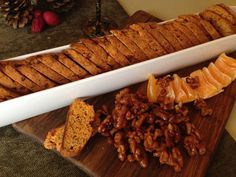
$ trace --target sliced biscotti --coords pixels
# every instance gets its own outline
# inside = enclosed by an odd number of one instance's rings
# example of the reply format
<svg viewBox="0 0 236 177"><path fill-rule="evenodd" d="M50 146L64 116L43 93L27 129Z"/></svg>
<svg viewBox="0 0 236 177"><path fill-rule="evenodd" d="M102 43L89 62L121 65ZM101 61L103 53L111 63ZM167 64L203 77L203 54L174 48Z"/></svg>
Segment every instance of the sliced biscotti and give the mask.
<svg viewBox="0 0 236 177"><path fill-rule="evenodd" d="M84 69L79 65L77 64L63 53L59 53L58 56L58 61L60 62L68 68L77 75L81 78L83 78L89 76L90 74Z"/></svg>
<svg viewBox="0 0 236 177"><path fill-rule="evenodd" d="M13 80L17 82L29 90L34 91L32 92L36 92L42 90L40 87L18 71L17 70L12 64L3 64L2 62L1 67L2 71L9 77Z"/></svg>
<svg viewBox="0 0 236 177"><path fill-rule="evenodd" d="M192 31L194 35L198 38L198 40L202 43L208 42L210 39L208 37L199 26L194 23L190 21L185 21L180 19L177 21L179 21L184 25L191 31Z"/></svg>
<svg viewBox="0 0 236 177"><path fill-rule="evenodd" d="M167 52L153 36L151 35L139 25L137 24L132 24L134 25L130 25L129 28L130 28L137 32L142 40L146 42L151 49L155 51L156 56L161 56L167 54Z"/></svg>
<svg viewBox="0 0 236 177"><path fill-rule="evenodd" d="M171 43L175 50L176 51L182 50L183 48L179 42L176 38L171 32L161 25L157 23L152 23L152 28L156 29L157 30L167 39L169 43Z"/></svg>
<svg viewBox="0 0 236 177"><path fill-rule="evenodd" d="M75 50L86 58L92 62L98 67L102 69L103 71L107 71L111 70L111 67L105 62L98 57L90 50L83 44L81 43L73 43L72 45L71 43L71 48Z"/></svg>
<svg viewBox="0 0 236 177"><path fill-rule="evenodd" d="M209 41L210 39L211 41L211 37L207 31L203 25L202 27L202 23L201 25L199 18L198 20L198 15L193 14L190 14L186 15L180 15L178 18L185 21L190 22L196 25L197 25L198 29L200 29L204 34L203 38L204 37L207 37Z"/></svg>
<svg viewBox="0 0 236 177"><path fill-rule="evenodd" d="M8 90L13 90L11 91L21 94L19 95L24 95L31 92L31 91L26 88L17 82L13 80L8 76L4 73L0 71L0 85L5 86L3 87L10 89Z"/></svg>
<svg viewBox="0 0 236 177"><path fill-rule="evenodd" d="M213 40L217 39L221 37L222 37L222 36L211 23L201 18L200 17L200 16L195 17L198 18L201 24L205 29L211 37Z"/></svg>
<svg viewBox="0 0 236 177"><path fill-rule="evenodd" d="M36 70L30 66L26 64L24 65L16 65L18 64L14 65L14 66L18 71L29 79L33 82L37 84L37 85L41 87L42 90L49 88L55 87L57 84L47 78L43 75L41 74Z"/></svg>
<svg viewBox="0 0 236 177"><path fill-rule="evenodd" d="M58 56L53 54L43 54L45 55L40 55L39 58L40 62L41 62L46 65L46 66L51 68L53 70L61 75L67 79L71 81L74 81L79 80L79 77L75 74L69 69L58 61Z"/></svg>
<svg viewBox="0 0 236 177"><path fill-rule="evenodd" d="M64 124L60 126L51 130L48 132L44 141L44 147L47 149L54 149L58 151L59 152L60 152L63 138L65 125Z"/></svg>
<svg viewBox="0 0 236 177"><path fill-rule="evenodd" d="M96 44L93 40L87 39L80 39L83 44L88 48L102 61L106 63L112 67L114 69L116 69L120 67L121 65L118 64L112 57L108 55L106 51L100 46Z"/></svg>
<svg viewBox="0 0 236 177"><path fill-rule="evenodd" d="M71 105L69 109L67 117L66 122L61 150L60 151L63 156L70 157L77 155L83 148L86 144L92 135L93 133L92 121L93 122L95 118L95 112L93 108L93 106L87 104L79 99L76 99Z"/></svg>
<svg viewBox="0 0 236 177"><path fill-rule="evenodd" d="M119 40L133 53L135 58L136 58L140 61L143 61L148 59L147 55L135 44L132 40L123 33L123 31L117 30L111 30L111 33Z"/></svg>
<svg viewBox="0 0 236 177"><path fill-rule="evenodd" d="M40 62L38 58L40 57L38 56L34 56L36 57L32 57L28 59L28 63L29 62L31 67L32 67L42 74L49 78L51 80L59 84L63 84L68 83L71 81L67 79L58 73L53 70L52 69L41 62Z"/></svg>
<svg viewBox="0 0 236 177"><path fill-rule="evenodd" d="M193 33L191 30L190 30L184 25L180 22L178 21L173 21L170 23L172 23L174 27L184 34L185 34L188 39L190 40L193 45L197 45L201 43L198 39Z"/></svg>
<svg viewBox="0 0 236 177"><path fill-rule="evenodd" d="M136 31L130 28L128 29L123 29L122 32L129 38L144 52L147 57L148 55L148 58L153 58L157 57L159 53L156 51L152 49L152 48L143 36L139 36L141 35Z"/></svg>
<svg viewBox="0 0 236 177"><path fill-rule="evenodd" d="M236 18L235 14L230 8L225 5L221 3L221 4L212 5L206 9L214 12L227 20L233 25L236 25Z"/></svg>
<svg viewBox="0 0 236 177"><path fill-rule="evenodd" d="M174 35L174 36L178 41L182 47L183 49L188 48L192 46L193 46L192 42L187 38L185 34L184 34L176 28L175 28L171 22L163 24L163 28L164 27Z"/></svg>
<svg viewBox="0 0 236 177"><path fill-rule="evenodd" d="M155 27L154 23L150 22L151 23L141 23L137 24L139 25L145 30L153 36L154 39L155 37L155 40L159 42L162 47L164 48L167 53L171 53L175 51L175 49L169 42L159 31L155 29Z"/></svg>
<svg viewBox="0 0 236 177"><path fill-rule="evenodd" d="M214 12L213 12L209 10L206 10L200 13L201 17L208 21L212 23L217 30L224 36L226 36L234 34L236 31L235 25L234 27L230 22Z"/></svg>
<svg viewBox="0 0 236 177"><path fill-rule="evenodd" d="M114 58L114 60L122 66L126 66L130 64L129 60L120 52L118 51L116 47L112 46L110 42L104 37L99 37L97 38L93 38L93 42L94 41L99 45L113 58Z"/></svg>
<svg viewBox="0 0 236 177"><path fill-rule="evenodd" d="M130 49L129 49L119 40L114 36L113 35L109 35L104 37L110 42L112 46L117 48L117 50L123 54L129 61L131 63L136 63L140 60L136 58L135 59L135 54L132 53Z"/></svg>
<svg viewBox="0 0 236 177"><path fill-rule="evenodd" d="M4 88L4 87L0 85L0 102L3 101L9 100L10 99L15 98L19 96L20 96L20 95L16 93L9 90L10 89Z"/></svg>
<svg viewBox="0 0 236 177"><path fill-rule="evenodd" d="M64 53L68 56L78 64L88 71L90 74L94 75L98 74L102 72L103 71L99 68L93 63L84 57L79 53L76 51L72 49L67 49L63 51L65 52Z"/></svg>

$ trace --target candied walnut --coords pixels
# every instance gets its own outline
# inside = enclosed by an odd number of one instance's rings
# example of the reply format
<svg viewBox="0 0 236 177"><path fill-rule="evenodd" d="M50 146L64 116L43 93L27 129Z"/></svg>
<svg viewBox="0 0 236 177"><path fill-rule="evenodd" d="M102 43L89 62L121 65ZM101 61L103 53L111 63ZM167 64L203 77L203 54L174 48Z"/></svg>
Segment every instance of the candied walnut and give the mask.
<svg viewBox="0 0 236 177"><path fill-rule="evenodd" d="M188 76L187 78L186 76L186 83L189 84L192 89L195 89L199 87L200 86L199 77L198 76L192 77Z"/></svg>
<svg viewBox="0 0 236 177"><path fill-rule="evenodd" d="M98 132L102 134L104 136L110 136L110 131L112 130L113 126L113 120L111 115L108 115L101 123L98 128Z"/></svg>
<svg viewBox="0 0 236 177"><path fill-rule="evenodd" d="M187 153L191 156L199 154L202 155L207 151L202 141L200 134L195 127L190 121L188 107L181 105L175 105L173 102L171 105L167 105L163 102L153 103L149 103L146 97L139 93L131 93L129 89L125 89L116 95L115 104L111 114L107 114L106 108L104 111L100 111L100 116L105 118L101 123L98 129L99 133L108 138L109 142L115 147L118 154L118 158L122 161L127 159L130 163L136 161L143 167L147 167L148 163L148 159L147 152L158 158L161 164L165 164L171 166L177 172L181 170L183 166L183 157L180 151L177 147L182 146L186 149ZM172 77L166 77L161 80L163 88L167 86ZM202 109L202 102L200 105Z"/></svg>
<svg viewBox="0 0 236 177"><path fill-rule="evenodd" d="M201 111L201 115L203 116L207 116L210 115L208 116L212 115L213 111L206 103L203 99L199 99L194 101L194 105L196 109Z"/></svg>

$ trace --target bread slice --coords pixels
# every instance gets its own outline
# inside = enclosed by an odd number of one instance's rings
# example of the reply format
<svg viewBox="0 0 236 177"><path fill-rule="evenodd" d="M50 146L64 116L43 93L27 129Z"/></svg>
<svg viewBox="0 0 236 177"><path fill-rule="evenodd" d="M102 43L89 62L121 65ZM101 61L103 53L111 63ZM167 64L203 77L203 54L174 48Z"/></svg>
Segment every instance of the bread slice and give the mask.
<svg viewBox="0 0 236 177"><path fill-rule="evenodd" d="M163 28L164 27L174 35L174 36L179 42L183 49L188 48L194 45L192 43L186 36L186 35L173 26L172 22L168 22L168 23L163 24Z"/></svg>
<svg viewBox="0 0 236 177"><path fill-rule="evenodd" d="M90 74L94 75L98 74L102 72L103 71L99 68L93 63L84 57L76 51L72 49L68 49L64 50L64 53L68 56L78 64L88 71Z"/></svg>
<svg viewBox="0 0 236 177"><path fill-rule="evenodd" d="M109 35L104 37L110 42L112 46L117 48L117 50L123 54L129 61L129 63L136 63L140 60L137 58L135 58L135 54L133 54L131 50L126 47L123 43L114 36L113 35Z"/></svg>
<svg viewBox="0 0 236 177"><path fill-rule="evenodd" d="M95 118L95 112L93 108L93 106L91 106L84 102L79 99L76 99L71 105L69 109L66 121L65 129L61 149L60 151L63 156L70 157L78 155L80 151L81 151L88 141L92 135L93 134L93 130L92 125L91 125Z"/></svg>
<svg viewBox="0 0 236 177"><path fill-rule="evenodd" d="M5 101L16 97L20 96L20 95L7 89L8 88L4 88L4 87L0 85L0 99L1 101Z"/></svg>
<svg viewBox="0 0 236 177"><path fill-rule="evenodd" d="M214 12L227 20L233 25L236 25L236 18L234 14L236 14L231 12L233 12L230 8L223 4L215 4L217 5L213 5L207 8L207 10L213 11Z"/></svg>
<svg viewBox="0 0 236 177"><path fill-rule="evenodd" d="M198 27L195 23L188 21L180 20L180 22L184 25L190 30L192 31L195 36L196 37L197 37L200 42L203 43L208 42L210 40L207 36L201 29L201 28Z"/></svg>
<svg viewBox="0 0 236 177"><path fill-rule="evenodd" d="M217 39L221 37L222 37L222 36L211 23L201 18L199 17L201 16L197 16L200 18L198 18L201 24L205 29L211 37L213 40Z"/></svg>
<svg viewBox="0 0 236 177"><path fill-rule="evenodd" d="M83 78L90 75L89 73L80 66L77 64L63 53L59 53L61 54L58 54L58 61L60 62L68 68L74 73L81 78Z"/></svg>
<svg viewBox="0 0 236 177"><path fill-rule="evenodd" d="M0 85L1 85L8 89L14 91L12 92L20 93L18 94L23 95L31 92L31 91L27 89L23 86L17 82L13 80L4 73L0 71Z"/></svg>
<svg viewBox="0 0 236 177"><path fill-rule="evenodd" d="M55 83L47 78L41 74L36 70L30 66L28 65L15 65L15 68L22 74L28 78L33 82L40 86L42 90L44 89L51 88L56 86L56 83Z"/></svg>
<svg viewBox="0 0 236 177"><path fill-rule="evenodd" d="M204 11L199 14L206 20L210 21L213 25L223 36L227 36L230 35L235 34L236 30L235 26L234 26L228 21L219 15L211 11L207 10Z"/></svg>
<svg viewBox="0 0 236 177"><path fill-rule="evenodd" d="M184 34L185 34L188 39L190 40L193 45L197 45L201 43L198 39L193 33L191 30L190 30L184 25L180 22L178 21L173 21L170 23L172 23L174 27Z"/></svg>
<svg viewBox="0 0 236 177"><path fill-rule="evenodd" d="M121 53L118 51L116 47L112 46L110 42L104 37L100 37L96 38L93 38L93 42L94 41L99 45L113 58L114 58L114 60L122 66L126 66L130 64L129 60Z"/></svg>
<svg viewBox="0 0 236 177"><path fill-rule="evenodd" d="M140 61L143 61L148 59L147 55L137 46L134 42L121 31L119 30L111 30L111 33L126 46L134 55L134 57Z"/></svg>
<svg viewBox="0 0 236 177"><path fill-rule="evenodd" d="M199 18L198 20L199 16L200 15L191 14L187 14L189 15L180 15L178 18L184 21L193 23L193 24L197 25L198 29L202 31L203 33L202 39L203 37L207 37L208 39L207 41L212 39L210 35L207 31L203 25L202 27L202 23L201 25Z"/></svg>
<svg viewBox="0 0 236 177"><path fill-rule="evenodd" d="M34 92L36 92L42 90L38 85L33 82L16 70L16 69L13 65L9 64L2 64L2 71L13 80L24 86L26 88Z"/></svg>
<svg viewBox="0 0 236 177"><path fill-rule="evenodd" d="M158 56L159 56L159 52L156 51L152 49L152 48L147 41L147 39L142 36L140 36L140 34L136 31L132 30L134 29L128 28L130 29L123 29L122 31L124 34L125 35L133 41L145 54L149 59L154 58Z"/></svg>
<svg viewBox="0 0 236 177"><path fill-rule="evenodd" d="M150 23L141 23L137 24L139 25L150 34L155 38L155 40L159 42L162 47L164 48L167 53L171 53L175 51L175 49L167 39L157 30L155 30L155 26L153 22L148 22Z"/></svg>
<svg viewBox="0 0 236 177"><path fill-rule="evenodd" d="M49 67L39 61L38 56L34 57L29 58L30 66L53 81L59 84L63 84L68 83L71 81L67 79L58 73L53 70Z"/></svg>
<svg viewBox="0 0 236 177"><path fill-rule="evenodd" d="M83 44L88 48L102 61L109 65L114 69L116 69L120 67L120 66L113 58L109 56L103 48L98 45L93 41L89 39L80 39Z"/></svg>
<svg viewBox="0 0 236 177"><path fill-rule="evenodd" d="M44 147L47 149L54 149L58 151L59 152L60 152L63 138L65 126L64 124L60 126L51 130L48 132L44 141Z"/></svg>
<svg viewBox="0 0 236 177"><path fill-rule="evenodd" d="M167 52L153 36L151 35L139 25L137 24L132 24L134 25L130 25L129 28L130 28L137 32L143 41L145 41L149 46L152 50L154 50L156 55L159 56L167 54Z"/></svg>
<svg viewBox="0 0 236 177"><path fill-rule="evenodd" d="M71 81L74 81L79 80L79 77L75 74L69 69L58 61L58 55L48 54L43 54L45 55L40 55L39 58L40 58L39 60L44 64L52 69L56 72L60 74L66 78Z"/></svg>
<svg viewBox="0 0 236 177"><path fill-rule="evenodd" d="M81 43L73 43L72 45L71 43L71 48L75 50L86 58L92 62L98 67L102 69L103 71L107 71L111 70L111 67L105 62L98 57L90 50L83 44Z"/></svg>
<svg viewBox="0 0 236 177"><path fill-rule="evenodd" d="M173 46L176 52L177 51L182 50L183 48L179 42L173 34L161 25L157 23L152 23L152 28L160 32L168 41Z"/></svg>

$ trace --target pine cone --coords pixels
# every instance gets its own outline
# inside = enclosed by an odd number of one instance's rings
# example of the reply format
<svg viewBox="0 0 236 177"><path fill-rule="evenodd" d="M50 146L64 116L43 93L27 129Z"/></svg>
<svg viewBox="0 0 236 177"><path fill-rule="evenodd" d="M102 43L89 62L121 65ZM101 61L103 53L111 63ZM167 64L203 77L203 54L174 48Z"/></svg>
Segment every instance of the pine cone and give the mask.
<svg viewBox="0 0 236 177"><path fill-rule="evenodd" d="M75 0L47 0L47 2L51 9L59 13L67 12L70 11L75 4Z"/></svg>
<svg viewBox="0 0 236 177"><path fill-rule="evenodd" d="M13 26L14 29L18 28L22 28L26 25L31 21L33 16L32 15L33 8L32 5L31 0L0 0L0 11L3 15L5 18L6 22L9 26Z"/></svg>

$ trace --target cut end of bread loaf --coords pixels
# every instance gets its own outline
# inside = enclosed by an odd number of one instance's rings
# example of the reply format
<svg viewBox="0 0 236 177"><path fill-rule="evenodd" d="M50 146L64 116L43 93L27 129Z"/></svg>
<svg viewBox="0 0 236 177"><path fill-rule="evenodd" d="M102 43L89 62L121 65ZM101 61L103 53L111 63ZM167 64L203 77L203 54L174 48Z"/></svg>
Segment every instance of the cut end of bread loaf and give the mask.
<svg viewBox="0 0 236 177"><path fill-rule="evenodd" d="M49 131L45 139L44 143L44 147L47 149L57 149L55 150L60 151L63 137L65 125L64 124L56 128Z"/></svg>
<svg viewBox="0 0 236 177"><path fill-rule="evenodd" d="M63 156L68 157L70 157L78 155L80 151L81 151L88 141L92 135L93 133L93 129L92 125L91 125L94 120L95 116L95 112L92 106L78 99L74 101L70 107L67 117L64 134L63 140L60 152Z"/></svg>

